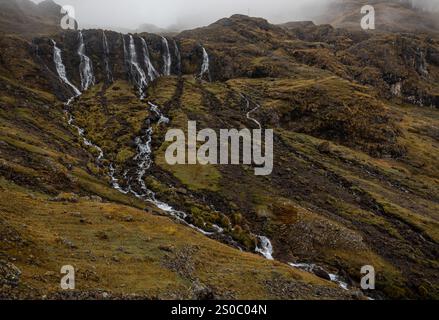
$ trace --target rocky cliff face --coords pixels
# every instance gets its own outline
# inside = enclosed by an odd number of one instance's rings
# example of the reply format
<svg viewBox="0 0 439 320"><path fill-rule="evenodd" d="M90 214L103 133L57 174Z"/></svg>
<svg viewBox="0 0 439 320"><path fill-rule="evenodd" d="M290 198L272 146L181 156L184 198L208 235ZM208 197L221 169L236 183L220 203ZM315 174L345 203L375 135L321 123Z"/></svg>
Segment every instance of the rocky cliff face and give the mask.
<svg viewBox="0 0 439 320"><path fill-rule="evenodd" d="M424 106L438 107L438 94L435 84L438 80L438 62L439 42L434 36L422 36L391 34L373 34L360 31L351 31L325 26L317 26L313 24L275 26L262 19L251 19L240 15L218 21L208 27L182 33L175 38L168 38L172 75L185 74L200 75L203 61L203 46L209 56L209 69L211 80L226 80L239 77L261 78L265 77L280 78L291 75L299 63L326 69L348 80L355 80L366 85L372 85L385 97L397 96L409 102ZM134 42L141 67L146 70L141 38L146 41L152 63L157 70L163 71L165 48L162 37L151 34L134 35ZM122 79L128 77L124 59L123 38L127 49L129 45L129 37L113 32L106 32L109 46L109 61L116 77ZM78 56L76 52L79 46L77 32L65 32L54 38L62 49L67 69L74 82L79 82ZM96 75L99 80L104 79L104 62L103 31L84 31L84 37L89 54L96 68ZM52 44L49 38L37 38L34 43L45 63L52 69Z"/></svg>

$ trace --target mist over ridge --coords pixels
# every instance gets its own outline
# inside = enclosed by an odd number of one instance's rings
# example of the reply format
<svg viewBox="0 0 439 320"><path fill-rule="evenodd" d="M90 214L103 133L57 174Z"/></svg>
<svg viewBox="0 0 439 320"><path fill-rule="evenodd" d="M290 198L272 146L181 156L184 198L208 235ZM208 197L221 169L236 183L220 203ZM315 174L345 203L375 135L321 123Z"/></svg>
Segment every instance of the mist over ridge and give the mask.
<svg viewBox="0 0 439 320"><path fill-rule="evenodd" d="M207 25L219 19L236 14L242 14L265 18L272 23L280 23L298 20L313 20L326 12L328 5L334 2L344 2L348 0L272 0L268 6L266 0L212 0L208 1L196 0L171 0L153 1L131 0L93 0L89 1L77 0L54 0L61 5L71 5L75 8L77 20L82 28L105 28L123 30L123 29L136 31L139 26L146 24L155 27L178 31ZM438 9L439 3L435 0L394 0L394 2L407 2L418 8L429 10ZM364 1L350 0L350 2L373 3L384 2L375 0ZM37 3L43 0L32 0Z"/></svg>

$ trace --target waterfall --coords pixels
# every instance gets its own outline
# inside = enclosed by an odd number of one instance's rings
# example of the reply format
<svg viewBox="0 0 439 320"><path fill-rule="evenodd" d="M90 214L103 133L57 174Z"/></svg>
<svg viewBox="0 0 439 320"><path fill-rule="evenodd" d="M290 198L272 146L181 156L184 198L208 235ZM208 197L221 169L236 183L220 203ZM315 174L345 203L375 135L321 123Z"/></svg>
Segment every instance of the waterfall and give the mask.
<svg viewBox="0 0 439 320"><path fill-rule="evenodd" d="M85 130L74 124L75 119L74 118L70 113L66 112L68 117L68 124L73 127L77 130L79 136L83 139L83 143L88 147L95 149L98 153L99 154L96 160L99 164L104 157L104 154L102 149L98 146L85 137ZM69 101L66 105L70 105L70 99Z"/></svg>
<svg viewBox="0 0 439 320"><path fill-rule="evenodd" d="M144 71L139 64L138 61L135 43L132 35L130 35L129 50L129 62L132 79L135 83L139 91L140 98L143 99L144 97L144 92L148 84L147 78L145 73Z"/></svg>
<svg viewBox="0 0 439 320"><path fill-rule="evenodd" d="M153 104L154 103L149 102L148 103L153 111L154 111L159 118L158 124L164 123L167 124L169 123L169 119L162 114L159 109L158 106Z"/></svg>
<svg viewBox="0 0 439 320"><path fill-rule="evenodd" d="M273 255L272 257L273 252L273 248L271 242L267 237L263 236L258 236L259 242L260 242L260 246L259 248L259 243L255 250L257 252L263 255L266 259L270 260L274 260Z"/></svg>
<svg viewBox="0 0 439 320"><path fill-rule="evenodd" d="M258 244L255 249L255 252L259 253L267 259L270 260L274 260L273 255L273 247L271 242L270 239L264 236L256 236L258 240ZM255 108L247 112L246 117L250 120L257 124L260 130L261 129L262 131L262 127L260 123L255 119L251 118L250 114L260 108L260 107L257 103ZM250 109L250 101L244 94L240 93L239 94L246 102L246 110ZM208 64L208 56L207 58L207 66ZM207 55L207 51L205 55L206 57ZM203 47L204 53L205 51ZM208 71L208 66L207 69Z"/></svg>
<svg viewBox="0 0 439 320"><path fill-rule="evenodd" d="M126 45L125 38L123 34L120 34L122 39L124 55L124 62L126 70L126 72L129 76L131 80L130 66L129 55L129 54L127 50Z"/></svg>
<svg viewBox="0 0 439 320"><path fill-rule="evenodd" d="M58 48L56 42L53 40L51 40L53 44L54 50L54 54L53 52L55 66L58 74L62 82L66 84L73 90L74 94L75 97L81 95L81 93L78 88L69 81L67 77L66 69L63 63L62 58L61 49Z"/></svg>
<svg viewBox="0 0 439 320"><path fill-rule="evenodd" d="M177 58L177 72L180 76L181 72L181 56L178 46L177 42L174 40L175 55Z"/></svg>
<svg viewBox="0 0 439 320"><path fill-rule="evenodd" d="M164 62L163 71L163 75L167 76L171 75L171 66L172 62L171 57L168 40L164 37L162 37L162 41L165 52L163 58Z"/></svg>
<svg viewBox="0 0 439 320"><path fill-rule="evenodd" d="M147 123L148 127L141 136L135 137L135 142L137 149L137 154L133 159L137 164L135 175L136 176L137 190L131 183L130 178L127 179L127 172L124 176L128 184L127 190L129 191L124 190L119 186L118 181L114 176L114 168L112 172L112 182L114 187L124 194L131 192L136 197L144 201L149 202L184 224L207 236L213 235L215 233L220 234L224 231L219 227L215 225L216 232L207 232L186 221L187 214L181 211L176 210L172 206L157 199L155 194L152 190L148 189L144 180L146 174L153 164L152 155L152 137L153 131L150 122L148 118ZM169 122L169 119L164 116L157 105L150 102L148 102L151 109L159 118L158 124L164 123L165 124Z"/></svg>
<svg viewBox="0 0 439 320"><path fill-rule="evenodd" d="M150 81L154 81L158 76L159 78L159 74L154 67L150 59L150 56L147 44L144 38L141 38L145 63Z"/></svg>
<svg viewBox="0 0 439 320"><path fill-rule="evenodd" d="M260 129L262 129L262 126L260 122L254 118L251 117L251 114L257 111L261 107L259 104L255 103L256 107L251 110L247 112L246 117L249 120L253 121L259 128ZM250 100L242 94L240 92L240 96L246 100L246 110L249 110L250 108Z"/></svg>
<svg viewBox="0 0 439 320"><path fill-rule="evenodd" d="M199 78L201 79L203 78L206 74L210 82L210 72L209 67L210 62L209 60L209 56L205 48L203 47L202 46L203 56L203 62L201 67L201 71L199 75Z"/></svg>
<svg viewBox="0 0 439 320"><path fill-rule="evenodd" d="M107 38L104 30L103 32L103 43L104 57L104 61L106 73L107 80L110 84L111 83L113 82L113 78L110 66L110 62L109 60L110 56L110 52Z"/></svg>
<svg viewBox="0 0 439 320"><path fill-rule="evenodd" d="M318 269L322 270L323 269L315 264L309 263L287 263L292 267L297 268L307 272L315 274L315 270ZM338 275L330 273L327 273L329 277L330 281L331 281L338 284L339 286L345 290L348 290L348 284L341 279ZM323 271L327 272L324 270L323 270Z"/></svg>
<svg viewBox="0 0 439 320"><path fill-rule="evenodd" d="M188 215L183 212L176 210L169 205L156 199L155 193L147 188L144 178L147 171L152 165L152 137L153 131L148 119L148 126L143 135L135 138L135 142L137 149L137 153L133 160L137 162L136 175L136 181L140 189L136 191L132 185L129 177L127 177L128 171L124 173L123 178L127 181L128 185L127 189L122 188L118 180L115 176L116 170L111 162L109 165L109 175L112 187L122 193L125 194L131 193L139 199L149 202L178 220L201 233L208 236L214 234L205 231L185 221ZM62 62L61 54L61 50L56 47L56 43L52 40L54 47L54 59L57 70L61 80L68 85L75 91L75 95L64 105L68 106L72 101L76 97L82 94L74 85L70 83L66 76L65 66ZM101 162L104 157L103 150L98 146L86 138L84 129L74 124L74 117L66 110L69 125L75 128L86 146L91 147L98 151L97 162ZM132 68L140 75L144 74L143 70L138 66L134 43L132 36L130 36L130 43L129 62ZM162 114L158 106L150 102L148 102L151 109L159 118L158 124L169 123L169 119ZM125 46L125 41L123 38L125 57L128 58L128 53ZM222 228L217 227L217 233L223 233ZM146 84L146 76L144 80Z"/></svg>
<svg viewBox="0 0 439 320"><path fill-rule="evenodd" d="M91 60L85 53L85 45L83 36L81 31L79 31L79 43L78 54L80 57L80 68L81 84L82 90L87 90L90 86L94 85L95 81L93 73L93 69Z"/></svg>
<svg viewBox="0 0 439 320"><path fill-rule="evenodd" d="M52 41L54 48L54 61L56 69L61 80L72 88L75 94L70 98L68 100L65 104L67 108L75 98L81 95L81 92L67 79L65 66L62 61L61 51L56 45L56 43L53 39ZM85 130L74 124L74 117L70 114L67 109L65 110L68 120L68 124L77 130L79 136L82 138L85 145L94 149L98 152L98 156L96 160L99 163L104 158L104 154L102 149L98 146L86 138L85 134Z"/></svg>

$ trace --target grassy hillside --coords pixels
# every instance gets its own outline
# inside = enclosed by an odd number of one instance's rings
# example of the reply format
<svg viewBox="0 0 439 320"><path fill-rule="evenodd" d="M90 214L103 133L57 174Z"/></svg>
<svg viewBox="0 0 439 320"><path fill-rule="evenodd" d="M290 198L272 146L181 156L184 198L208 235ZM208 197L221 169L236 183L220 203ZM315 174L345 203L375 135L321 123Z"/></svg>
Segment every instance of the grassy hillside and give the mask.
<svg viewBox="0 0 439 320"><path fill-rule="evenodd" d="M130 37L108 32L109 58L115 81L105 83L101 30L84 31L87 53L93 63L97 82L67 107L86 138L103 149L104 158L67 123L68 117L63 102L70 93L58 78L54 67L52 37L58 42L70 81L79 87L80 80L77 32L69 32L33 39L31 43L19 36L2 36L0 55L0 230L0 293L5 298L199 298L353 299L365 297L358 291L362 265L373 265L377 272L376 291L366 293L374 298L411 299L435 299L439 298L438 267L439 248L438 93L438 39L433 35L358 32L307 23L275 26L262 19L236 15L199 29L184 32L168 42L173 50L179 44L181 61L172 49L172 75L151 81L145 91L145 99L139 99L122 45ZM257 128L252 118L274 131L274 169L270 176L256 176L250 165L168 165L164 156L168 143L164 143L167 130L175 127L187 133L187 120L197 121L198 129ZM159 200L186 214L185 218L172 217L148 202L111 188L111 163L120 186L136 195L151 189ZM59 269L67 263L78 267L78 290L70 295L59 291ZM161 37L142 34L150 49L151 63L162 71L164 48ZM261 245L259 235L272 240L275 262L252 253ZM204 48L209 54L212 83L199 79ZM151 138L151 159L139 159L139 141L144 142ZM141 69L146 66L140 35L133 36ZM318 264L317 275L288 266L295 263ZM348 292L325 280L332 273L348 284ZM151 102L170 120L163 122ZM209 233L203 236L196 228Z"/></svg>

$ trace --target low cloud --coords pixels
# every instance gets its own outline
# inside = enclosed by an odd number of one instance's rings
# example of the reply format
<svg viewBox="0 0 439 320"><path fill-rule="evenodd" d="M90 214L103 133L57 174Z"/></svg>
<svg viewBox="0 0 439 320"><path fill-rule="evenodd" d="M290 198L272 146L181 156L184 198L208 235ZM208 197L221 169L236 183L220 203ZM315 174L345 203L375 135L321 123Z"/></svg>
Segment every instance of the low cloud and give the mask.
<svg viewBox="0 0 439 320"><path fill-rule="evenodd" d="M310 20L324 13L329 2L344 0L217 0L107 0L54 0L61 5L71 5L75 7L77 20L82 28L97 27L104 27L135 29L145 23L164 28L184 29L207 25L221 18L239 13L254 16L263 17L274 23L279 23L296 20ZM439 0L392 0L396 2L409 2L415 6L429 10L439 10ZM376 0L369 0L370 3L383 2ZM41 2L41 0L34 0L34 2Z"/></svg>

